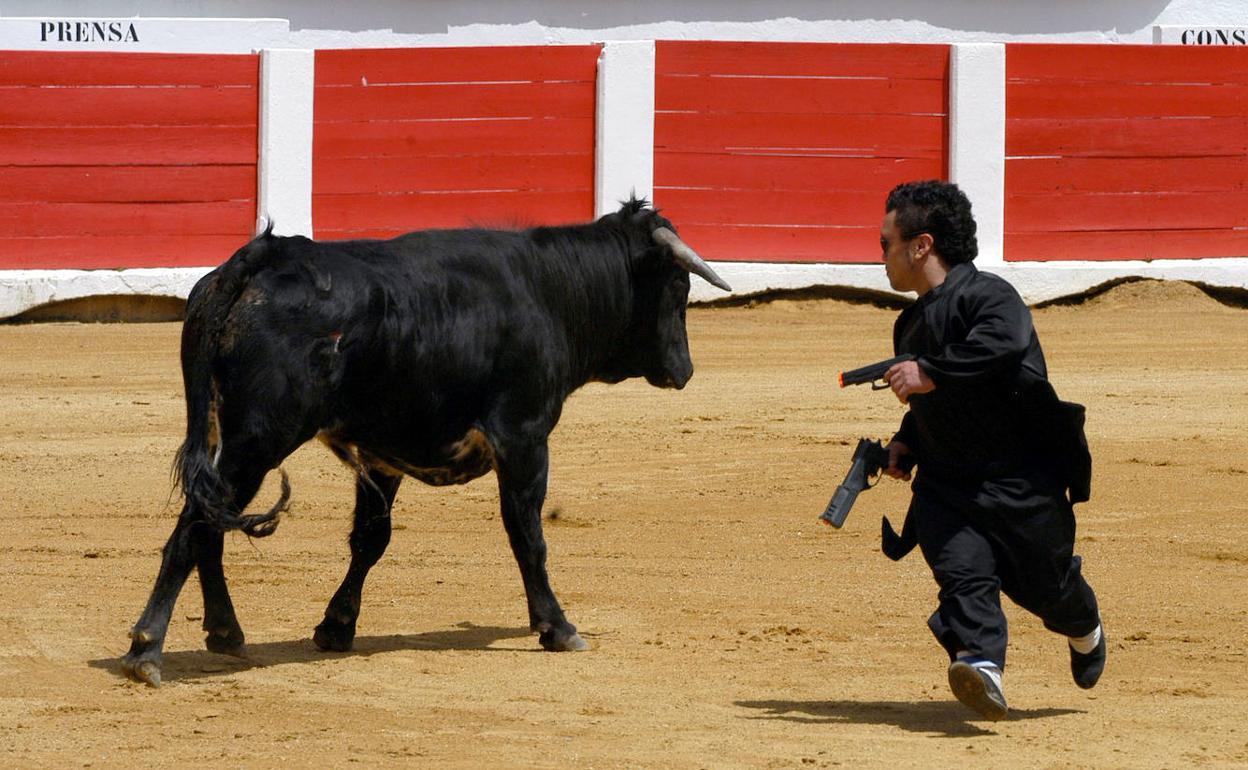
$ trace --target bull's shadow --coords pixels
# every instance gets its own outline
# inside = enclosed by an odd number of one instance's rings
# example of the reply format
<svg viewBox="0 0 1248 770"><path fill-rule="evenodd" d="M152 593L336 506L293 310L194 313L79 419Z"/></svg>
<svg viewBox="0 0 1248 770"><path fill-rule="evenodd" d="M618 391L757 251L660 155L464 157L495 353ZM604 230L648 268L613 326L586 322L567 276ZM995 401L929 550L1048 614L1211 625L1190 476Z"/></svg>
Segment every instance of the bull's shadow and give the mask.
<svg viewBox="0 0 1248 770"><path fill-rule="evenodd" d="M852 724L889 725L912 732L929 734L940 737L966 737L996 735L996 731L983 727L991 723L978 718L965 706L953 700L908 702L904 701L854 701L850 700L818 701L761 700L757 701L736 701L734 705L763 712L748 718L755 719L775 719L815 725L824 724ZM1056 708L1028 709L1011 708L1005 722L1052 717L1075 713L1085 713L1080 710Z"/></svg>
<svg viewBox="0 0 1248 770"><path fill-rule="evenodd" d="M543 652L536 644L530 649L495 648L490 645L502 640L536 636L528 627L478 626L469 622L460 622L452 629L419 633L372 636L356 636L352 650L347 652L327 652L319 650L310 638L246 644L243 657L226 656L203 650L171 651L164 654L162 668L165 682L189 681L223 676L252 669L288 664L330 660L337 657L367 657L375 654L407 650L419 651L482 650L516 652ZM117 656L87 661L91 667L109 670L122 677L121 658Z"/></svg>

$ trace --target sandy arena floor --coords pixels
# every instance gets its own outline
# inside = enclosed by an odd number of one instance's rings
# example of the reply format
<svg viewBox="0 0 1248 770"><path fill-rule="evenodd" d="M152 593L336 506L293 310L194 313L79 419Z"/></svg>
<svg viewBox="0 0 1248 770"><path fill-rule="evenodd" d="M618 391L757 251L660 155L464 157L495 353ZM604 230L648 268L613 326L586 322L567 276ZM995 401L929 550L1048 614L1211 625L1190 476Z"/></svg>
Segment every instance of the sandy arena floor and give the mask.
<svg viewBox="0 0 1248 770"><path fill-rule="evenodd" d="M272 539L226 538L226 572L249 643L245 660L204 651L198 583L192 576L175 611L166 648L163 688L151 689L123 679L118 661L151 586L178 507L170 497L169 466L183 426L177 324L0 326L0 766L5 767L807 767L1248 767L1248 310L1222 306L1188 284L1139 281L1078 304L1035 313L1053 380L1063 397L1088 404L1096 471L1093 500L1078 508L1085 573L1099 593L1111 645L1107 672L1095 691L1081 692L1070 681L1065 643L1015 606L1006 686L1012 712L1004 723L979 722L946 691L944 655L924 627L937 590L918 553L896 565L878 553L879 515L903 512L907 487L889 480L862 496L843 531L826 529L815 520L843 474L858 436L890 436L903 410L889 394L835 388L836 371L887 356L893 311L844 302L783 300L751 307L691 309L688 325L697 373L684 392L659 392L639 382L586 388L574 395L554 436L546 534L554 590L593 649L582 654L545 654L528 631L521 583L501 525L493 476L448 491L406 481L398 496L393 543L367 584L354 652L318 653L309 636L346 568L352 476L317 444L288 459L295 507ZM277 496L270 482L256 504Z"/></svg>

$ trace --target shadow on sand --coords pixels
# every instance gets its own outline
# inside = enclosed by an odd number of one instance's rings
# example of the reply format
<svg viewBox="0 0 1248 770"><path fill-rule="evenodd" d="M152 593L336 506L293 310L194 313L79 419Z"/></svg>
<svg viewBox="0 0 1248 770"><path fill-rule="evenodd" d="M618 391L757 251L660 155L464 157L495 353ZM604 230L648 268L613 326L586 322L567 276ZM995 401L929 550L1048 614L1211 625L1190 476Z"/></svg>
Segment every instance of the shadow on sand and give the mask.
<svg viewBox="0 0 1248 770"><path fill-rule="evenodd" d="M230 674L248 670L293 663L306 663L337 657L366 657L376 654L407 650L482 650L520 652L542 652L536 641L536 633L525 627L510 628L478 625L462 621L454 629L412 634L401 634L381 636L357 636L352 650L347 652L327 652L319 650L310 638L295 640L247 644L241 657L228 656L203 650L171 651L163 655L162 673L164 682L187 681ZM110 671L122 678L120 654L115 657L90 660L88 666ZM492 648L496 641L533 636L532 650Z"/></svg>
<svg viewBox="0 0 1248 770"><path fill-rule="evenodd" d="M764 712L748 717L754 719L774 719L813 724L840 724L891 725L911 732L932 734L945 737L961 737L996 734L993 730L983 727L992 723L977 717L963 705L955 701L819 701L764 700L760 701L736 701L735 705ZM1012 709L1004 721L1013 721L1045 718L1084 712L1074 709Z"/></svg>

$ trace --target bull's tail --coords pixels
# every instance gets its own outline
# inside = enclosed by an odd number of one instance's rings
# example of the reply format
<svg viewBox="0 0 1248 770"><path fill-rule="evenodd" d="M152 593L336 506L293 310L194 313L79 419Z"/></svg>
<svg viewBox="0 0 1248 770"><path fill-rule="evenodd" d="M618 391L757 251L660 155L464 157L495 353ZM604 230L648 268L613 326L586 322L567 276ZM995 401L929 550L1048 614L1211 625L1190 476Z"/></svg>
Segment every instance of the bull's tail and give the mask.
<svg viewBox="0 0 1248 770"><path fill-rule="evenodd" d="M217 469L221 443L219 419L219 393L213 378L213 363L219 350L221 333L230 312L253 275L264 266L276 249L277 240L272 234L271 221L264 231L240 249L225 263L202 279L193 289L188 299L181 343L181 351L187 418L186 438L175 455L173 473L190 509L197 511L210 523L222 531L241 530L252 537L265 537L275 530L290 498L290 485L285 471L281 469L281 493L278 501L264 514L245 515L235 506L233 490Z"/></svg>

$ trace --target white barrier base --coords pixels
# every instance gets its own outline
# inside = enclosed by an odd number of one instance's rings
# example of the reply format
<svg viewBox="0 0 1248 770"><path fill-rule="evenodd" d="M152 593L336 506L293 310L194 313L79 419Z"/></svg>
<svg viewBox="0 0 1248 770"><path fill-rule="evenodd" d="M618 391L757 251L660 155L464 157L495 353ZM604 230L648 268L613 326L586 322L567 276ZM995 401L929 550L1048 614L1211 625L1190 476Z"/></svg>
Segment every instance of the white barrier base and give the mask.
<svg viewBox="0 0 1248 770"><path fill-rule="evenodd" d="M1109 281L1129 277L1195 281L1215 286L1248 289L1248 257L1192 260L1162 260L1144 263L1104 262L1053 263L1001 263L981 265L981 269L1003 276L1018 289L1026 302L1031 305L1081 293ZM150 268L119 270L20 270L0 271L0 319L10 318L31 309L51 303L100 295L141 295L186 298L195 282L212 268ZM897 295L888 285L882 264L872 265L712 262L715 271L734 287L729 295L695 277L691 290L690 301L702 302L775 290L810 288L816 286L839 286Z"/></svg>

